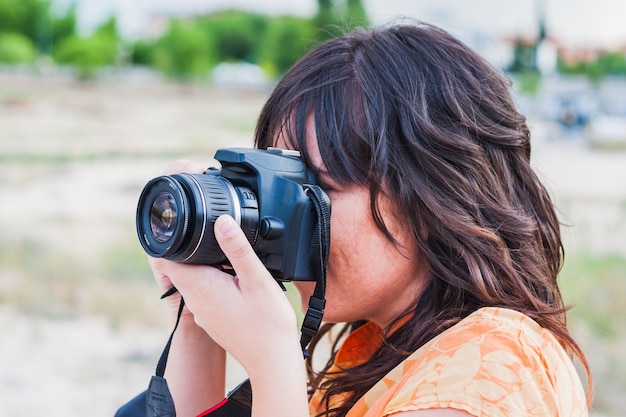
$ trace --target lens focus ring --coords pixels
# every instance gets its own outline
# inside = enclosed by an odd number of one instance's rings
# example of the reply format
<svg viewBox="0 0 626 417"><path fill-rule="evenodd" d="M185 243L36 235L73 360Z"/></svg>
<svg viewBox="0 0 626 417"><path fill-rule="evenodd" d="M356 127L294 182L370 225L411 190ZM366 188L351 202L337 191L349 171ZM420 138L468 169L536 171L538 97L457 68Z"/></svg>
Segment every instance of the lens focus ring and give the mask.
<svg viewBox="0 0 626 417"><path fill-rule="evenodd" d="M222 214L228 214L232 216L239 225L241 221L241 208L238 196L232 184L221 176L207 175L194 175L193 178L203 195L203 199L206 203L206 211L208 220L212 223Z"/></svg>
<svg viewBox="0 0 626 417"><path fill-rule="evenodd" d="M178 179L185 188L190 198L193 211L187 243L181 252L175 255L172 259L181 262L199 264L222 264L226 259L215 239L213 227L215 221L221 214L228 214L234 217L238 217L239 205L237 200L233 200L233 195L230 190L233 186L221 176L200 174L177 174Z"/></svg>
<svg viewBox="0 0 626 417"><path fill-rule="evenodd" d="M227 179L217 174L187 174L183 173L155 178L146 185L139 202L137 214L137 231L143 247L151 256L164 258L169 260L186 263L214 265L225 265L228 261L215 239L214 224L219 215L227 214L233 217L244 231L251 244L255 243L258 227L258 205L254 193L246 187L236 187Z"/></svg>

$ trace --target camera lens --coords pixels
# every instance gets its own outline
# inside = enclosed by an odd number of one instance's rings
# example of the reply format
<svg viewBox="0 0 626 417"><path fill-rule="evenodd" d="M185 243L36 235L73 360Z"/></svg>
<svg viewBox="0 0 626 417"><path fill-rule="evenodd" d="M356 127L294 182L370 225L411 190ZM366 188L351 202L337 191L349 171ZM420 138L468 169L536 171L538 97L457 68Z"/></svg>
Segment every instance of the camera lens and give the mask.
<svg viewBox="0 0 626 417"><path fill-rule="evenodd" d="M172 236L177 224L177 205L174 196L168 192L161 192L155 198L150 211L150 224L153 238L157 241L161 243L167 242Z"/></svg>
<svg viewBox="0 0 626 417"><path fill-rule="evenodd" d="M236 186L219 174L179 174L157 177L146 184L139 199L136 223L139 239L145 251L153 257L161 257L178 262L213 265L225 264L227 260L216 241L213 229L214 222L221 214L228 214L234 218L247 235L249 242L253 245L257 237L259 213L255 194L249 188Z"/></svg>

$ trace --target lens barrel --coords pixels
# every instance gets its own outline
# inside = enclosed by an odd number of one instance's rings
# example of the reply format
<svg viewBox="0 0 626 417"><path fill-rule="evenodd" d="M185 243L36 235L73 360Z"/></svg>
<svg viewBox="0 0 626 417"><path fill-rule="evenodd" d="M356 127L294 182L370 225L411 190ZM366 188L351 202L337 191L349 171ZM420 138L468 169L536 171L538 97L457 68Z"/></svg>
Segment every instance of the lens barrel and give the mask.
<svg viewBox="0 0 626 417"><path fill-rule="evenodd" d="M244 231L252 246L257 238L259 218L257 197L249 188L235 186L224 177L214 174L176 174L174 175L157 177L147 183L141 194L137 209L136 225L139 239L144 249L149 255L184 263L215 265L226 264L227 260L216 241L213 228L215 220L222 214L230 214Z"/></svg>

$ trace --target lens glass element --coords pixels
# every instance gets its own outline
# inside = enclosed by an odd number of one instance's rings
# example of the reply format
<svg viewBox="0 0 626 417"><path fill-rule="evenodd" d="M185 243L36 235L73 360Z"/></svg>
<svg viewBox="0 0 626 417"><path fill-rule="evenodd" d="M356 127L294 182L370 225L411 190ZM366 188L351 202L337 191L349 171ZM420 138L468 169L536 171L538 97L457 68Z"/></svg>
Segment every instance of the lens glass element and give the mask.
<svg viewBox="0 0 626 417"><path fill-rule="evenodd" d="M151 208L150 219L151 228L154 239L160 243L165 243L172 237L177 225L177 205L174 196L168 192L161 192L155 198Z"/></svg>

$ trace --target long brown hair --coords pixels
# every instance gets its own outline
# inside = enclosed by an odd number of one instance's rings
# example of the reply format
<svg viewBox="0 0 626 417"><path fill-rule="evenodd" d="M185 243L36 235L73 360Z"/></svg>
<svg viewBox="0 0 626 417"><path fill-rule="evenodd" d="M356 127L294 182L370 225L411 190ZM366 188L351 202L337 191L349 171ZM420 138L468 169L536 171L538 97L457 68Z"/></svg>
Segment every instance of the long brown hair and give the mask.
<svg viewBox="0 0 626 417"><path fill-rule="evenodd" d="M290 69L272 93L259 117L255 138L258 148L272 147L280 133L300 152L311 167L306 141L307 120L313 115L319 149L328 174L338 183L369 186L371 211L379 228L393 241L376 204L382 194L395 203L398 215L412 235L432 278L424 292L405 315L390 325L385 342L367 362L329 378L309 370L314 389L323 381L326 402L335 395L344 395L346 399L340 406L324 411L321 415L344 416L360 397L409 354L480 307L495 306L518 310L552 332L565 348L582 362L589 376L589 368L581 348L567 331L564 305L556 280L564 259L559 222L550 197L530 166L530 136L525 117L518 112L509 91L510 81L460 41L439 28L424 24L402 23L366 31L360 30L317 46ZM350 329L359 323L349 323L345 329Z"/></svg>

